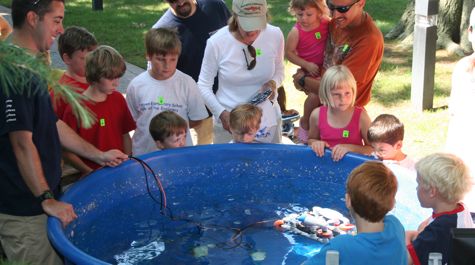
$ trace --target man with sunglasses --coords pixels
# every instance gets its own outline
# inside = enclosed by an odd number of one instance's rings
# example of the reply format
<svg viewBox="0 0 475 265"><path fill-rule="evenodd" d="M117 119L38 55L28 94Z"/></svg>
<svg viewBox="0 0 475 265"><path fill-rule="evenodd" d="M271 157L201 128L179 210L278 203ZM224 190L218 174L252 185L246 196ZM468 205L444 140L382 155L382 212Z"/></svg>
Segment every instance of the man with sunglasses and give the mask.
<svg viewBox="0 0 475 265"><path fill-rule="evenodd" d="M0 92L0 150L0 253L4 253L8 261L29 264L62 264L62 261L51 246L47 237L46 222L48 216L57 217L65 226L77 217L71 204L58 201L61 172L61 147L102 164L114 166L119 164L128 156L117 150L102 152L86 142L62 121L57 119L52 107L45 80L35 74L33 69L25 69L23 75L30 81L26 82L12 76L15 88L20 90L19 92L10 88L2 88ZM34 56L48 51L55 39L64 31L62 23L64 16L64 0L13 0L11 10L14 30L11 36L12 44L23 48ZM6 89L10 91L8 95L2 91Z"/></svg>
<svg viewBox="0 0 475 265"><path fill-rule="evenodd" d="M170 7L155 24L152 28L177 28L182 46L182 50L178 60L177 69L192 77L197 82L207 41L210 36L219 29L226 25L231 14L222 0L166 0ZM194 128L197 134L198 144L211 144L213 139L213 122L210 111L209 113L210 117L202 121L201 124ZM217 79L215 79L214 88L215 93L217 89Z"/></svg>
<svg viewBox="0 0 475 265"><path fill-rule="evenodd" d="M330 35L328 39L325 56L324 69L330 68L330 66L342 64L349 68L357 81L357 95L355 105L363 107L369 103L371 95L372 84L381 64L384 48L384 40L381 32L377 27L369 14L363 10L367 0L327 0L328 6L331 12L332 20L329 27ZM294 85L307 93L314 101L319 102L318 95L318 91L320 83L320 79L307 78L303 72L299 72L294 75Z"/></svg>

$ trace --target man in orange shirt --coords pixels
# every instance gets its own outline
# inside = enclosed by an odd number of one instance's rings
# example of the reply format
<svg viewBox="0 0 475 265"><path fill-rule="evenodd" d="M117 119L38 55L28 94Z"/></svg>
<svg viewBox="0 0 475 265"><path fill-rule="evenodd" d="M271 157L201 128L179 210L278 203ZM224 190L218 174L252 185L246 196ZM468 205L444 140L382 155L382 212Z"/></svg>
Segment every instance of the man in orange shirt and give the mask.
<svg viewBox="0 0 475 265"><path fill-rule="evenodd" d="M376 26L370 15L363 10L366 0L328 0L328 6L331 12L332 20L330 23L330 37L326 49L325 60L323 68L326 69L333 65L342 64L348 67L354 76L357 82L357 95L355 105L363 107L370 102L372 84L381 64L384 47L384 40L381 32ZM318 97L318 91L321 79L307 78L303 72L298 72L293 77L296 88L305 92L314 100L316 106L320 105Z"/></svg>

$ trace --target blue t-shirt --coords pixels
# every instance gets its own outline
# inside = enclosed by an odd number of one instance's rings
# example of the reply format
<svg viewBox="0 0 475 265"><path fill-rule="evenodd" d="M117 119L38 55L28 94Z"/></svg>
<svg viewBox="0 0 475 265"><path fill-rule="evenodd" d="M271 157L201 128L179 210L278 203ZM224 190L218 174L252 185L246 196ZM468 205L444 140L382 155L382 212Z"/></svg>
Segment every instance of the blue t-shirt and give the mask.
<svg viewBox="0 0 475 265"><path fill-rule="evenodd" d="M335 250L339 252L339 257L340 265L379 265L383 264L388 265L407 265L407 254L405 244L405 233L403 227L397 218L391 215L387 215L384 219L384 229L382 232L370 233L360 233L355 236L349 235L341 235L334 238L327 244L323 246L320 252L305 262L305 265L311 265L318 264L325 265L326 252L329 250Z"/></svg>
<svg viewBox="0 0 475 265"><path fill-rule="evenodd" d="M452 211L433 214L429 223L413 242L407 246L408 250L415 265L424 264L428 264L429 252L437 252L442 254L442 264L448 264L452 256L452 245L451 228L473 228L474 226L470 212L464 208L463 204L459 204L456 209Z"/></svg>
<svg viewBox="0 0 475 265"><path fill-rule="evenodd" d="M193 78L197 82L199 76L207 40L213 34L219 29L226 25L231 14L222 0L198 0L196 12L192 16L185 18L180 18L174 15L169 8L156 23L152 28L160 28L164 27L173 28L177 28L182 46L181 53L176 68L185 73Z"/></svg>
<svg viewBox="0 0 475 265"><path fill-rule="evenodd" d="M3 89L0 87L0 134L0 213L19 216L32 216L42 214L43 212L41 205L27 186L22 177L17 166L17 162L9 137L9 132L20 131L27 131L32 132L32 139L38 152L45 178L51 190L58 196L61 171L60 165L61 147L56 125L57 119L52 106L45 82L39 80L33 74L31 77L24 77L28 80L30 78L29 87L25 88L23 93L11 93L8 97L3 93Z"/></svg>

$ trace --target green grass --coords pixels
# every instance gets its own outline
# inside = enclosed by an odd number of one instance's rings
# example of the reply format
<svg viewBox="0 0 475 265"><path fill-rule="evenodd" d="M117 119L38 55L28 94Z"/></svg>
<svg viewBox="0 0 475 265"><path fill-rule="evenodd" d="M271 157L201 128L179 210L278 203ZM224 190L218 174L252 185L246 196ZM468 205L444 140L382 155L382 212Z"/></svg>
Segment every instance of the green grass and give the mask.
<svg viewBox="0 0 475 265"><path fill-rule="evenodd" d="M398 47L396 42L386 42L385 53L382 66L374 84L372 102L366 107L372 119L381 113L393 113L404 122L406 126L405 151L417 159L432 152L442 150L445 140L448 117L446 107L450 90L450 77L453 64L458 58L452 57L443 52L438 52L435 77L434 110L421 112L414 111L410 101L411 79L412 50L405 48ZM151 0L124 0L104 1L104 12L93 11L91 7L91 0L66 0L65 26L74 25L82 26L94 33L100 43L110 45L116 48L128 61L141 67L145 67L143 40L144 33L153 25L166 9L167 5L163 1ZM384 35L397 23L405 8L408 0L368 0L365 8L371 15ZM268 0L273 25L280 26L285 36L296 21L287 11L288 1L278 0ZM286 87L288 107L296 109L302 113L302 106L305 98L304 94L295 90L291 82L291 77L296 68L288 62L286 68L286 79L283 85ZM9 6L10 0L0 0L0 4ZM225 0L229 7L232 0Z"/></svg>

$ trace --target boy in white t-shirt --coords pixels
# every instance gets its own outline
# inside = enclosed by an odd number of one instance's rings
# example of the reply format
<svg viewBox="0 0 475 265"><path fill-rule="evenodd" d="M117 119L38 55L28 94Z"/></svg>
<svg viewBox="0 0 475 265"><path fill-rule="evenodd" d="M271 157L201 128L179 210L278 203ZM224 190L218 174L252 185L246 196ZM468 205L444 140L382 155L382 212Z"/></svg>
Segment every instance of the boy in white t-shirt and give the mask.
<svg viewBox="0 0 475 265"><path fill-rule="evenodd" d="M175 30L164 28L157 29L150 29L145 36L145 43L147 58L151 63L151 69L144 72L132 80L127 89L127 102L130 110L137 124L137 128L132 139L132 150L134 155L139 155L157 150L156 144L149 132L149 125L152 118L159 113L165 111L173 111L179 115L188 122L190 128L197 126L204 119L208 117L204 102L198 90L196 83L191 77L176 69L178 58L181 51L181 43ZM193 145L188 129L187 134L186 145L189 146Z"/></svg>

